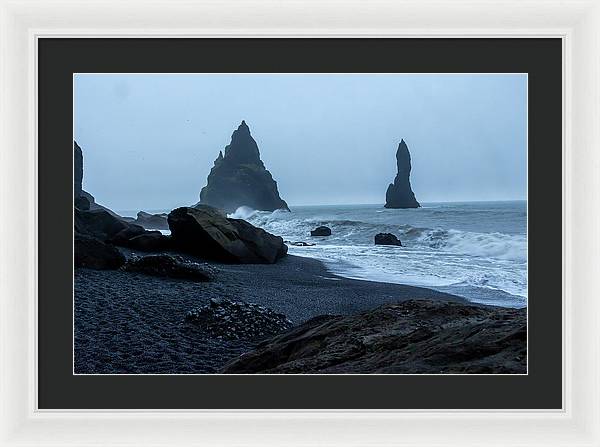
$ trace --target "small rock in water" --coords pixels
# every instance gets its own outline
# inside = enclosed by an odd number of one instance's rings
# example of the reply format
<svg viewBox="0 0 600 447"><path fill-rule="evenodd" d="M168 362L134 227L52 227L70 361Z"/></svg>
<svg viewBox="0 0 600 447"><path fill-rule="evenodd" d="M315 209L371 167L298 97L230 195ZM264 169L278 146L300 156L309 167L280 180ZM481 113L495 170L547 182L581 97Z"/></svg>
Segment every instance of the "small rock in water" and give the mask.
<svg viewBox="0 0 600 447"><path fill-rule="evenodd" d="M333 233L332 232L330 228L325 226L320 226L311 231L311 236L329 236Z"/></svg>
<svg viewBox="0 0 600 447"><path fill-rule="evenodd" d="M390 233L379 233L375 235L374 240L375 245L385 245L402 246L401 241L394 235Z"/></svg>
<svg viewBox="0 0 600 447"><path fill-rule="evenodd" d="M240 339L250 339L261 338L275 335L292 327L293 323L283 314L274 311L265 307L250 303L220 298L213 298L207 305L188 311L185 319L201 327L214 337L233 340Z"/></svg>

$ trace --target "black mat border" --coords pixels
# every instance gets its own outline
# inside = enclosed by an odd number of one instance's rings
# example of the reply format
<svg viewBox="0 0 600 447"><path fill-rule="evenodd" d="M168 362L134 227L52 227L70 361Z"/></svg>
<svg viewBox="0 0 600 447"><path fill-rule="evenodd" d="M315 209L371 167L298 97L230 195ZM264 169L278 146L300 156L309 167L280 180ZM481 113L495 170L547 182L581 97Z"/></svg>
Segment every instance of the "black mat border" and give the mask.
<svg viewBox="0 0 600 447"><path fill-rule="evenodd" d="M562 256L560 243L562 232L562 40L557 38L464 39L460 38L408 39L153 39L42 38L38 40L39 146L39 300L38 405L40 409L450 409L557 409L562 407ZM72 376L72 224L72 74L76 72L458 72L529 73L529 187L529 374L525 376L132 376Z"/></svg>

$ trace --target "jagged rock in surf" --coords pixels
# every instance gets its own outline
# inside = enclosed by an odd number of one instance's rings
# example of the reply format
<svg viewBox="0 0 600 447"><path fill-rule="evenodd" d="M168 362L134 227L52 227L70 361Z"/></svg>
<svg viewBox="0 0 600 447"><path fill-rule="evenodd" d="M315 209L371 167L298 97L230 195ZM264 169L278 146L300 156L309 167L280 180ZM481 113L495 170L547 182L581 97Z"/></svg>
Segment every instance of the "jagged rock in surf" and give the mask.
<svg viewBox="0 0 600 447"><path fill-rule="evenodd" d="M394 183L389 185L386 194L386 201L385 208L419 208L420 204L416 199L411 187L410 181L411 163L411 157L407 146L402 138L396 154L397 164L397 174L394 180Z"/></svg>

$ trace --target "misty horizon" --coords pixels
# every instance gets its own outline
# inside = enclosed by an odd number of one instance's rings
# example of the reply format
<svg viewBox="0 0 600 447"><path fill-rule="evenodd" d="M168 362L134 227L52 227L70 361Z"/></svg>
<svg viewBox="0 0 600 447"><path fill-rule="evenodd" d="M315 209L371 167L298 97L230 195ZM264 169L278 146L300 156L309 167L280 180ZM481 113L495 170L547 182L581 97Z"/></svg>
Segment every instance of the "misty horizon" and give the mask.
<svg viewBox="0 0 600 447"><path fill-rule="evenodd" d="M526 76L522 75L96 75L78 74L74 77L75 89L74 138L82 148L84 157L83 187L100 203L115 210L164 210L196 203L219 151L229 144L231 135L242 120L246 121L259 148L262 160L277 182L280 195L291 206L384 204L387 187L396 174L395 154L401 139L406 140L412 159L411 187L420 203L477 202L526 200L527 141Z"/></svg>
<svg viewBox="0 0 600 447"><path fill-rule="evenodd" d="M472 200L450 201L441 201L421 202L421 208L425 208L432 207L436 205L453 204L475 204L479 203L483 204L502 203L509 203L526 202L528 199L499 199L497 200ZM380 206L383 208L385 202L380 202L376 203L351 203L313 204L293 204L289 205L291 209L308 208L333 208L356 207ZM139 209L135 208L121 208L123 209L114 208L113 210L118 213L127 212L126 216L133 217L139 211L143 211L151 213L156 213L167 212L181 206L189 206L194 205L199 202L192 204L183 204L172 207Z"/></svg>

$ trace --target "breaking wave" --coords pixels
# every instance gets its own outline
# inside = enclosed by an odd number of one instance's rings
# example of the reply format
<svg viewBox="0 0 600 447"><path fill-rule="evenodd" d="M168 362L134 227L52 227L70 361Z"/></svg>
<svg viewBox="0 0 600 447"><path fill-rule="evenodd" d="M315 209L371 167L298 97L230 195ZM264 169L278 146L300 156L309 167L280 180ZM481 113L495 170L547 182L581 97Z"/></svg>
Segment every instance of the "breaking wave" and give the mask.
<svg viewBox="0 0 600 447"><path fill-rule="evenodd" d="M246 219L252 223L286 239L302 240L310 236L310 232L315 226L324 225L331 228L333 234L327 241L341 242L345 240L353 245L373 245L373 236L379 232L390 232L396 234L405 244L424 247L456 253L463 253L467 255L519 261L525 262L527 258L526 241L526 235L512 235L495 232L491 233L480 233L448 229L414 227L410 225L395 225L349 220L329 220L316 217L305 219L290 218L290 213L286 212L282 219L282 213L278 211L272 213L256 211L246 207L240 207L230 217Z"/></svg>
<svg viewBox="0 0 600 447"><path fill-rule="evenodd" d="M252 218L257 212L257 211L247 206L241 206L237 208L235 212L227 215L227 217L231 218L248 220Z"/></svg>
<svg viewBox="0 0 600 447"><path fill-rule="evenodd" d="M395 210L385 210L374 206L370 208L352 207L308 207L290 212L280 210L273 212L256 211L248 207L240 207L228 217L241 218L289 241L307 241L317 244L309 247L288 247L291 254L316 258L324 262L332 272L346 277L429 287L463 296L472 301L509 306L521 306L526 304L527 290L527 243L525 215L520 208L511 213L506 211L455 209L445 212L437 208L419 210L417 215ZM402 241L403 247L375 246L373 240L376 233L394 233ZM310 231L321 224L332 228L332 236L317 238L310 237Z"/></svg>

